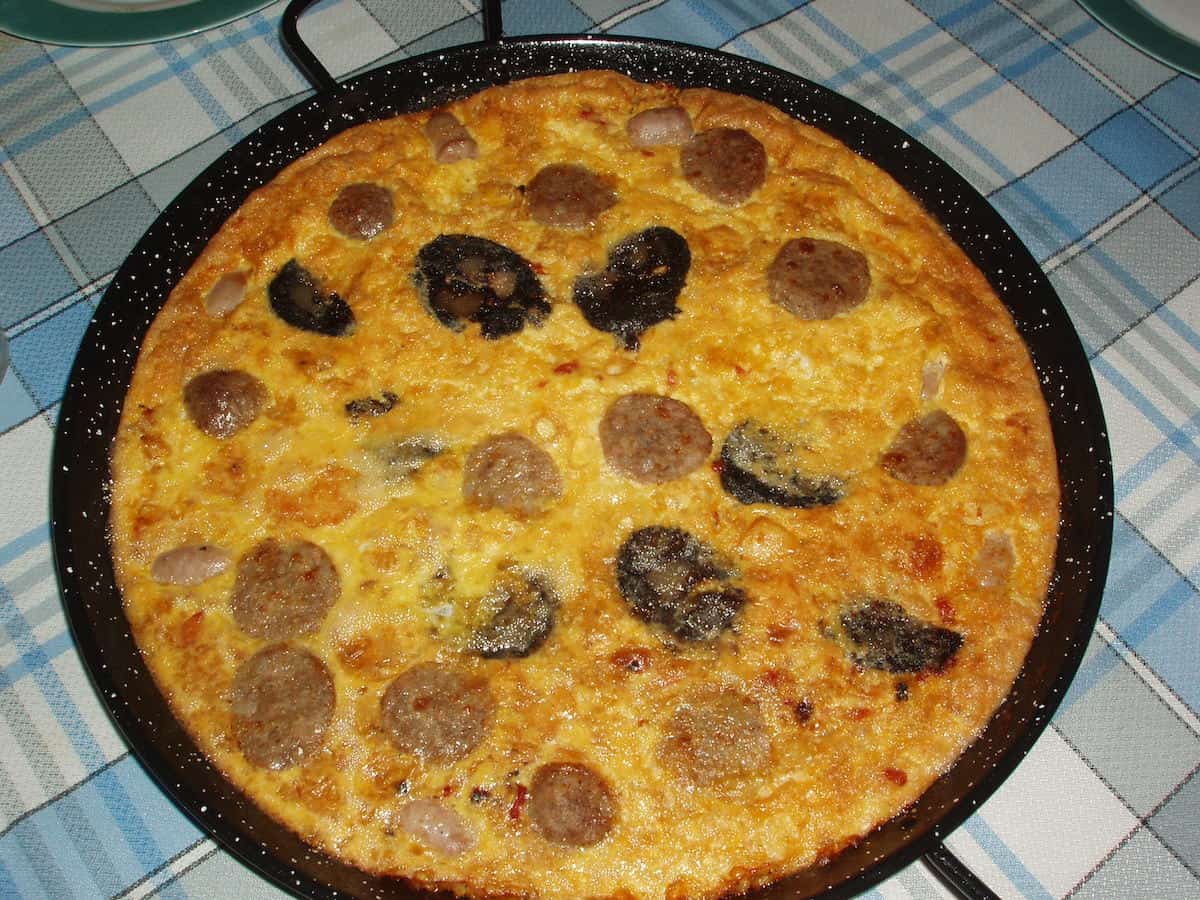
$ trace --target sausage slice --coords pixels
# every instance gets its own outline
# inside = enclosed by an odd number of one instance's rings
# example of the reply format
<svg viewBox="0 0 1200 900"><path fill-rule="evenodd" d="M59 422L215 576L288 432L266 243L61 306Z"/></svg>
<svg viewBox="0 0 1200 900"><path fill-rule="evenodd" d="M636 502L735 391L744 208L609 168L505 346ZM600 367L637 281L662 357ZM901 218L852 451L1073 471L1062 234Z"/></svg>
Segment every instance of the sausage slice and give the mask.
<svg viewBox="0 0 1200 900"><path fill-rule="evenodd" d="M268 296L271 309L282 320L295 328L337 338L350 334L355 328L355 316L350 306L336 292L324 290L318 279L293 258L285 264L269 285Z"/></svg>
<svg viewBox="0 0 1200 900"><path fill-rule="evenodd" d="M658 749L658 758L665 767L696 786L712 785L730 777L744 777L764 767L770 760L770 743L759 705L751 698L733 689L709 689L693 693L680 704L668 722Z"/></svg>
<svg viewBox="0 0 1200 900"><path fill-rule="evenodd" d="M435 663L424 663L402 672L387 688L381 700L382 726L394 746L402 752L414 754L424 760L440 763L452 762L463 758L478 746L490 728L494 707L491 691L484 680Z"/></svg>
<svg viewBox="0 0 1200 900"><path fill-rule="evenodd" d="M282 640L316 632L330 608L340 595L340 579L331 559L321 547L304 540L280 540L270 538L261 542L239 560L231 600L232 614L239 627L251 636L267 640Z"/></svg>
<svg viewBox="0 0 1200 900"><path fill-rule="evenodd" d="M573 299L591 326L614 335L626 349L637 350L642 334L655 324L675 317L679 312L677 301L690 267L691 255L687 241L677 232L662 226L656 226L627 236L609 251L606 268L600 271L581 275L574 284Z"/></svg>
<svg viewBox="0 0 1200 900"><path fill-rule="evenodd" d="M371 239L394 223L394 205L392 195L388 189L376 184L361 182L343 187L329 208L328 219L334 229L349 238L365 241Z"/></svg>
<svg viewBox="0 0 1200 900"><path fill-rule="evenodd" d="M644 483L663 483L684 476L703 464L712 449L712 438L699 418L687 404L671 398L647 394L628 394L617 399L609 408L599 424L599 435L604 456L611 466L632 479Z"/></svg>
<svg viewBox="0 0 1200 900"><path fill-rule="evenodd" d="M268 398L268 391L259 379L241 370L212 370L190 378L183 390L183 399L186 411L197 428L212 437L220 439L227 438L246 427L257 418Z"/></svg>
<svg viewBox="0 0 1200 900"><path fill-rule="evenodd" d="M764 183L767 163L766 151L761 143L745 130L720 127L698 133L685 144L681 153L681 165L684 178L699 192L724 205L739 205Z"/></svg>
<svg viewBox="0 0 1200 900"><path fill-rule="evenodd" d="M810 508L834 504L845 495L845 483L835 476L810 474L798 465L796 447L768 427L751 419L736 426L724 441L721 451L720 479L723 489L741 503L748 505L762 503L789 508Z"/></svg>
<svg viewBox="0 0 1200 900"><path fill-rule="evenodd" d="M542 225L571 229L581 229L593 225L601 213L615 205L618 199L616 193L598 176L584 166L566 163L549 165L540 170L527 186L525 194L531 218Z"/></svg>
<svg viewBox="0 0 1200 900"><path fill-rule="evenodd" d="M881 467L892 477L910 484L922 486L936 486L944 484L954 476L964 463L967 451L967 438L958 423L943 410L934 410L905 424L881 457Z"/></svg>
<svg viewBox="0 0 1200 900"><path fill-rule="evenodd" d="M444 111L433 114L423 130L430 142L432 151L437 162L445 164L451 164L464 159L475 158L478 154L478 145L467 130L453 114Z"/></svg>
<svg viewBox="0 0 1200 900"><path fill-rule="evenodd" d="M335 692L332 677L324 662L308 650L285 644L274 644L260 650L241 665L234 679L230 699L234 722L234 735L244 755L254 766L275 770L283 769L302 762L320 749L335 708Z"/></svg>
<svg viewBox="0 0 1200 900"><path fill-rule="evenodd" d="M545 578L539 574L510 569L504 572L484 599L484 603L498 609L492 618L473 633L469 641L470 648L485 658L518 658L528 656L544 642L554 626L559 601Z"/></svg>
<svg viewBox="0 0 1200 900"><path fill-rule="evenodd" d="M539 514L562 495L562 479L557 466L547 452L522 435L515 432L506 432L488 438L476 445L468 456L464 468L463 495L468 504L485 510L497 507L517 516L531 516Z"/></svg>
<svg viewBox="0 0 1200 900"><path fill-rule="evenodd" d="M475 846L477 838L472 828L462 816L451 807L437 800L419 798L408 802L396 812L395 823L418 842L448 856L457 856Z"/></svg>
<svg viewBox="0 0 1200 900"><path fill-rule="evenodd" d="M855 665L895 673L935 672L944 669L962 645L964 639L960 633L928 623L911 615L900 605L891 601L870 598L844 607L840 617L841 624L852 646L851 658Z"/></svg>
<svg viewBox="0 0 1200 900"><path fill-rule="evenodd" d="M413 277L426 308L445 326L454 331L463 331L466 322L479 323L484 338L493 339L521 331L527 323L539 327L551 311L542 286L529 263L511 249L488 239L462 234L442 234L421 248L417 256L417 267Z"/></svg>
<svg viewBox="0 0 1200 900"><path fill-rule="evenodd" d="M219 547L208 544L192 544L178 547L160 554L153 562L151 569L151 577L158 583L188 586L199 584L222 573L229 567L231 560L229 554Z"/></svg>
<svg viewBox="0 0 1200 900"><path fill-rule="evenodd" d="M616 565L618 588L636 616L644 620L664 625L678 638L691 641L711 640L728 626L747 598L743 591L727 583L735 576L734 570L715 550L683 529L663 526L648 526L634 532L619 549Z"/></svg>
<svg viewBox="0 0 1200 900"><path fill-rule="evenodd" d="M534 828L546 839L555 843L576 846L591 846L603 839L611 830L616 814L616 803L607 781L587 765L571 763L550 763L539 767L530 782L529 815Z"/></svg>
<svg viewBox="0 0 1200 900"><path fill-rule="evenodd" d="M693 136L693 126L690 116L686 110L679 106L649 108L631 117L626 124L626 131L632 146L642 148L664 145L680 145L685 143Z"/></svg>
<svg viewBox="0 0 1200 900"><path fill-rule="evenodd" d="M824 320L853 309L865 300L871 284L869 268L865 255L839 242L810 238L792 239L784 244L767 270L769 294L772 301L800 318L808 320Z"/></svg>

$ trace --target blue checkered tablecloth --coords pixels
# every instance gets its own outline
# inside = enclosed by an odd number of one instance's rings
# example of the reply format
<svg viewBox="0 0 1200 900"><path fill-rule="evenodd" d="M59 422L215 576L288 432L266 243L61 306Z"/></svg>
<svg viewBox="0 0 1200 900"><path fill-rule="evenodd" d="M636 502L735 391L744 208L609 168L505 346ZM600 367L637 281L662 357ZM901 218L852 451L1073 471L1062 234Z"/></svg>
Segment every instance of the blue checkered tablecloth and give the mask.
<svg viewBox="0 0 1200 900"><path fill-rule="evenodd" d="M1046 734L1004 787L947 842L1001 896L1200 897L1200 279L1200 81L1174 71L1120 41L1070 0L821 0L808 3L714 0L512 0L503 6L508 33L599 32L677 39L762 60L830 86L885 116L931 147L985 194L1032 250L1062 297L1092 360L1113 439L1117 503L1113 560L1101 616L1079 676ZM0 391L0 897L277 897L280 893L215 846L157 790L114 730L88 682L64 622L48 542L49 467L55 421L75 347L115 270L159 211L208 163L306 92L307 85L280 49L278 3L228 25L186 38L117 50L53 47L0 36L0 322L11 345L12 363ZM336 75L479 38L479 14L474 0L335 0L313 9L301 28ZM878 887L884 897L941 897L945 893L918 863Z"/></svg>

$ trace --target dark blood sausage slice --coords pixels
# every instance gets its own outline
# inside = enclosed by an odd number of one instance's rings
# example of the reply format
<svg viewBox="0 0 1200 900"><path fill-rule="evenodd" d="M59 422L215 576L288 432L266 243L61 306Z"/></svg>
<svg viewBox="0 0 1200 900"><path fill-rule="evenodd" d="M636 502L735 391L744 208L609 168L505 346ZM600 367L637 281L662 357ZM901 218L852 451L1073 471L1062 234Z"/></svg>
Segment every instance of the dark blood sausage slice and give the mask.
<svg viewBox="0 0 1200 900"><path fill-rule="evenodd" d="M634 532L623 544L618 554L616 570L619 590L637 616L645 621L663 624L675 635L684 640L711 640L727 627L746 600L744 592L726 584L735 574L731 567L710 547L682 529L663 526L648 526Z"/></svg>
<svg viewBox="0 0 1200 900"><path fill-rule="evenodd" d="M760 709L754 700L733 689L709 689L699 691L684 699L667 724L658 749L658 758L664 766L693 784L703 786L712 785L727 778L747 776L764 767L770 760L770 742Z"/></svg>
<svg viewBox="0 0 1200 900"><path fill-rule="evenodd" d="M302 762L320 749L335 706L335 691L332 678L326 665L309 650L284 644L276 644L261 649L241 665L235 676L230 697L235 737L245 756L255 766L275 770L283 769Z"/></svg>
<svg viewBox="0 0 1200 900"><path fill-rule="evenodd" d="M946 483L956 474L965 461L967 449L967 438L958 423L943 410L934 410L905 424L881 457L881 467L892 477L910 484L921 486L936 486Z"/></svg>
<svg viewBox="0 0 1200 900"><path fill-rule="evenodd" d="M574 301L593 328L614 334L626 349L637 349L642 334L655 324L675 317L678 313L677 299L685 282L691 261L690 248L683 237L669 228L657 226L628 236L610 250L606 268L598 273L581 275L574 284Z"/></svg>
<svg viewBox="0 0 1200 900"><path fill-rule="evenodd" d="M354 328L355 318L352 310L346 302L334 292L325 292L317 279L294 259L284 265L268 287L269 302L274 313L286 323L300 329L332 337L348 335Z"/></svg>
<svg viewBox="0 0 1200 900"><path fill-rule="evenodd" d="M604 455L609 464L626 476L643 483L663 483L683 476L701 466L708 457L712 447L712 438L698 417L686 403L670 398L647 394L630 394L618 398L609 408L599 424L599 436Z"/></svg>
<svg viewBox="0 0 1200 900"><path fill-rule="evenodd" d="M865 300L871 284L871 277L865 254L837 242L810 238L792 239L784 244L767 270L769 295L772 301L798 317L808 320L824 320L855 308Z"/></svg>
<svg viewBox="0 0 1200 900"><path fill-rule="evenodd" d="M350 238L360 240L369 240L390 226L394 220L394 205L391 192L382 186L369 183L355 183L342 188L327 212L330 223L337 231Z"/></svg>
<svg viewBox="0 0 1200 900"><path fill-rule="evenodd" d="M488 622L473 633L469 641L470 649L486 658L513 658L526 657L540 646L551 632L555 622L558 600L544 577L536 573L527 573L514 570L503 573L485 599L486 604L500 607Z"/></svg>
<svg viewBox="0 0 1200 900"><path fill-rule="evenodd" d="M547 452L522 435L514 432L505 432L485 439L472 449L464 465L463 494L468 504L485 510L497 507L518 516L532 516L542 512L562 494L562 479L557 466Z"/></svg>
<svg viewBox="0 0 1200 900"><path fill-rule="evenodd" d="M765 180L767 157L763 144L745 130L720 127L698 133L685 144L681 153L681 166L684 177L692 187L714 200L725 205L737 205L745 201Z"/></svg>
<svg viewBox="0 0 1200 900"><path fill-rule="evenodd" d="M573 846L590 846L599 842L611 831L616 815L616 801L606 780L589 766L575 763L549 763L539 767L534 774L530 784L529 813L533 826L544 838L555 843Z"/></svg>
<svg viewBox="0 0 1200 900"><path fill-rule="evenodd" d="M435 663L424 663L402 672L386 689L381 702L382 723L383 729L397 749L437 763L453 762L466 756L481 742L491 725L494 703L491 692L484 680Z"/></svg>
<svg viewBox="0 0 1200 900"><path fill-rule="evenodd" d="M854 649L850 657L856 665L896 673L911 673L942 670L957 652L964 640L961 634L952 630L932 625L909 615L898 603L876 599L868 599L844 608L840 617L841 624Z"/></svg>
<svg viewBox="0 0 1200 900"><path fill-rule="evenodd" d="M246 427L258 417L268 397L268 392L260 380L241 370L212 370L193 377L183 388L183 399L186 410L193 423L207 435L220 439L226 438Z"/></svg>
<svg viewBox="0 0 1200 900"><path fill-rule="evenodd" d="M616 193L598 176L586 167L576 164L553 164L542 168L526 187L525 195L531 218L542 225L572 229L581 229L593 225L601 213L615 205L618 199Z"/></svg>
<svg viewBox="0 0 1200 900"><path fill-rule="evenodd" d="M528 262L507 247L483 238L460 234L443 234L422 247L417 256L417 267L413 278L426 307L443 325L455 331L462 331L466 322L478 323L485 338L492 339L521 331L526 324L541 325L550 310L543 288Z"/></svg>
<svg viewBox="0 0 1200 900"><path fill-rule="evenodd" d="M833 504L845 495L845 485L841 479L831 476L815 476L802 472L794 463L795 448L767 427L748 419L733 430L722 445L721 454L720 480L724 490L743 504L765 503L787 508L809 508Z"/></svg>
<svg viewBox="0 0 1200 900"><path fill-rule="evenodd" d="M231 601L232 614L239 627L251 636L267 640L281 640L312 633L317 630L329 609L340 595L340 579L337 571L329 557L321 547L304 540L278 540L270 538L261 542L239 560Z"/></svg>
<svg viewBox="0 0 1200 900"><path fill-rule="evenodd" d="M346 403L344 407L347 416L354 422L367 417L375 417L383 415L390 411L401 399L393 392L384 390L379 398L369 397L357 398Z"/></svg>

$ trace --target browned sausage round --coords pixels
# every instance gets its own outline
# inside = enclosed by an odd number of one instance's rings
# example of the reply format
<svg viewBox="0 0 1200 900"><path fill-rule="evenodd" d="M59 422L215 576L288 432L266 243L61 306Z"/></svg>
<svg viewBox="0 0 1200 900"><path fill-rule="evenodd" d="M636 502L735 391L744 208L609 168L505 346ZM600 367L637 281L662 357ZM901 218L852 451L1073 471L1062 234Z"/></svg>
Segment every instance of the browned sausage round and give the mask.
<svg viewBox="0 0 1200 900"><path fill-rule="evenodd" d="M967 449L967 438L958 423L943 410L935 410L906 423L881 457L881 464L885 472L897 479L914 485L933 486L944 484L954 476L965 461Z"/></svg>
<svg viewBox="0 0 1200 900"><path fill-rule="evenodd" d="M856 307L865 300L871 283L871 278L866 258L862 253L838 242L811 238L789 240L780 250L767 270L770 300L802 319L815 320L827 319Z"/></svg>
<svg viewBox="0 0 1200 900"><path fill-rule="evenodd" d="M429 761L444 763L463 758L480 743L490 727L495 702L484 680L435 663L424 663L404 671L389 686L382 697L381 708L383 729L397 749Z"/></svg>
<svg viewBox="0 0 1200 900"><path fill-rule="evenodd" d="M230 698L236 739L247 759L258 767L277 770L301 763L320 749L335 706L335 692L332 678L327 667L317 656L305 649L284 644L276 644L261 649L241 665L234 679Z"/></svg>
<svg viewBox="0 0 1200 900"><path fill-rule="evenodd" d="M526 195L531 217L539 224L562 228L579 229L593 225L601 213L615 205L617 196L601 178L583 166L575 164L553 164L542 168L527 186Z"/></svg>
<svg viewBox="0 0 1200 900"><path fill-rule="evenodd" d="M476 748L491 726L494 703L491 691L484 680L432 662L425 662L399 674L384 693L381 704L384 730L398 750L435 762L455 762Z"/></svg>
<svg viewBox="0 0 1200 900"><path fill-rule="evenodd" d="M602 449L608 463L627 476L642 483L661 483L681 477L701 466L707 458L712 448L712 438L701 421L688 405L675 399L647 394L630 394L618 398L609 408L598 427Z"/></svg>
<svg viewBox="0 0 1200 900"><path fill-rule="evenodd" d="M332 226L345 236L359 240L369 240L390 226L394 220L394 205L391 192L382 186L369 183L356 183L343 187L329 208L328 217Z"/></svg>
<svg viewBox="0 0 1200 900"><path fill-rule="evenodd" d="M340 594L340 578L332 561L322 548L305 540L278 540L270 538L261 542L239 560L231 601L232 613L239 627L250 636L268 640L281 640L315 632Z"/></svg>
<svg viewBox="0 0 1200 900"><path fill-rule="evenodd" d="M226 438L246 427L257 418L268 398L267 390L259 379L241 370L212 370L193 377L188 381L183 390L184 405L193 423L203 432L218 439Z"/></svg>
<svg viewBox="0 0 1200 900"><path fill-rule="evenodd" d="M714 200L725 205L737 205L743 203L765 180L767 157L763 145L745 130L721 127L699 132L685 144L681 153L682 174L692 187Z"/></svg>
<svg viewBox="0 0 1200 900"><path fill-rule="evenodd" d="M616 815L616 803L606 780L589 766L571 763L551 763L540 766L531 780L529 806L530 818L536 830L546 839L556 843L577 846L591 846L603 839L611 829Z"/></svg>
<svg viewBox="0 0 1200 900"><path fill-rule="evenodd" d="M556 465L550 455L527 438L515 432L505 432L488 438L476 445L469 454L464 467L463 495L468 504L484 510L497 507L515 515L530 516L541 513L562 494L562 478Z"/></svg>
<svg viewBox="0 0 1200 900"><path fill-rule="evenodd" d="M658 750L660 761L669 769L695 785L709 785L728 778L748 775L767 764L770 756L770 743L758 703L734 689L698 691L686 698L676 710L668 724Z"/></svg>

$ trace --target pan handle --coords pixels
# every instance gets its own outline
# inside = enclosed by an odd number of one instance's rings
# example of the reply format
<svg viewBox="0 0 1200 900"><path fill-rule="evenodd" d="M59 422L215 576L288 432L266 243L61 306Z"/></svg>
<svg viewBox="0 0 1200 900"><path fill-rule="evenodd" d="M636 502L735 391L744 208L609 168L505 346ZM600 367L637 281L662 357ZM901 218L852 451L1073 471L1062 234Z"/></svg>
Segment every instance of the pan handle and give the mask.
<svg viewBox="0 0 1200 900"><path fill-rule="evenodd" d="M300 36L298 29L299 18L316 0L291 0L284 11L281 22L282 45L292 61L318 92L334 88L338 83ZM498 43L503 37L501 0L483 0L482 9L483 38L486 43Z"/></svg>
<svg viewBox="0 0 1200 900"><path fill-rule="evenodd" d="M999 897L943 844L938 844L920 858L942 884L961 900L999 900Z"/></svg>

